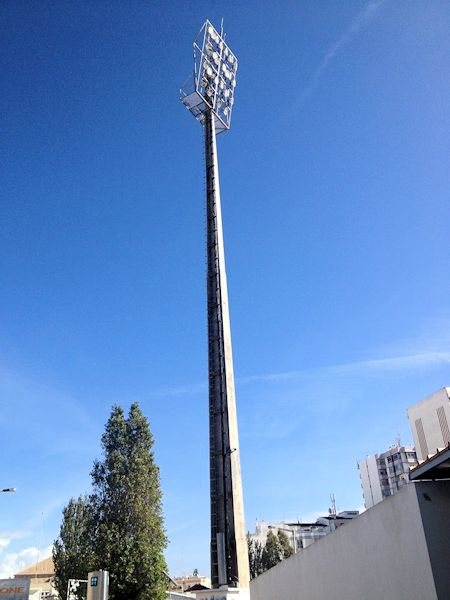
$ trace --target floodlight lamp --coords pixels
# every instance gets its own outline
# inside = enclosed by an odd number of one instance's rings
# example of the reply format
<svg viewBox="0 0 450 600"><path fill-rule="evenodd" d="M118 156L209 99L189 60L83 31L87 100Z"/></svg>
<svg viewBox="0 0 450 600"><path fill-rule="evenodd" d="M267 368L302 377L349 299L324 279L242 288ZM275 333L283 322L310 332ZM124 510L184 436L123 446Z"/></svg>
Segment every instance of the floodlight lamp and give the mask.
<svg viewBox="0 0 450 600"><path fill-rule="evenodd" d="M210 21L206 19L194 43L194 65L193 76L180 91L182 103L203 126L206 122L205 115L210 110L214 116L216 128L216 134L230 128L231 108L229 101L236 84L235 77L237 66L237 60L225 42L223 31L219 32Z"/></svg>

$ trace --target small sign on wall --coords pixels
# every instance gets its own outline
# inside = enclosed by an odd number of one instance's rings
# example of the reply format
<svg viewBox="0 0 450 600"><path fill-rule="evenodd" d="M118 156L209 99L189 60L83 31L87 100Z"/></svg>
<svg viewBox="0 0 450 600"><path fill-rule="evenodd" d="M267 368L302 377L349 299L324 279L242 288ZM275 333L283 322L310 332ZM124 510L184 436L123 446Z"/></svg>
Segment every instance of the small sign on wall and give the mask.
<svg viewBox="0 0 450 600"><path fill-rule="evenodd" d="M104 570L89 572L88 577L87 596L87 600L108 600L109 596L109 575L108 571Z"/></svg>
<svg viewBox="0 0 450 600"><path fill-rule="evenodd" d="M30 582L30 578L13 578L9 579L0 579L0 598L3 600L28 600L29 594Z"/></svg>

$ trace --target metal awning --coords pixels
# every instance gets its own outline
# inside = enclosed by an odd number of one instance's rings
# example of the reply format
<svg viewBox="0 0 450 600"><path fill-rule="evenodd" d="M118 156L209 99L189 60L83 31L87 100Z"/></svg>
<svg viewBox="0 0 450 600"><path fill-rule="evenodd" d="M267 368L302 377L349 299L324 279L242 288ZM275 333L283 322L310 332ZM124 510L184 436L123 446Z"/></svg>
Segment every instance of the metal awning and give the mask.
<svg viewBox="0 0 450 600"><path fill-rule="evenodd" d="M417 466L410 470L409 475L409 479L413 481L422 480L429 480L450 479L450 443L447 447L439 451L422 462Z"/></svg>

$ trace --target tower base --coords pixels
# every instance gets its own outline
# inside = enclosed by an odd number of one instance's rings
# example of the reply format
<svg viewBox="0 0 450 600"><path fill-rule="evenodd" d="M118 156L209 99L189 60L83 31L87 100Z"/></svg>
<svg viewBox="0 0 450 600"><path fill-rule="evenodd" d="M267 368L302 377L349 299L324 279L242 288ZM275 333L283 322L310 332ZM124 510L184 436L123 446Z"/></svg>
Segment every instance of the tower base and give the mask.
<svg viewBox="0 0 450 600"><path fill-rule="evenodd" d="M200 590L195 592L196 600L250 600L250 593L249 589L222 586L221 588L206 590Z"/></svg>

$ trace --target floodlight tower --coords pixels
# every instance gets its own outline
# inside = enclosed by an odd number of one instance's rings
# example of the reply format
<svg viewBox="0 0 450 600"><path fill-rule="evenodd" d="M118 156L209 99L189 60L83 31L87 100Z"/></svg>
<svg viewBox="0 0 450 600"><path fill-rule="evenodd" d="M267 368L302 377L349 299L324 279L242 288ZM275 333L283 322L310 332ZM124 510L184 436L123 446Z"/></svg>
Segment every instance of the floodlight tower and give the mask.
<svg viewBox="0 0 450 600"><path fill-rule="evenodd" d="M207 303L208 325L209 399L211 527L211 577L214 588L228 588L228 597L248 597L249 579L249 565L244 516L231 341L221 211L216 135L230 128L236 81L237 59L225 42L225 37L222 27L220 34L207 19L194 43L194 72L191 80L180 92L182 102L204 128L207 210Z"/></svg>

